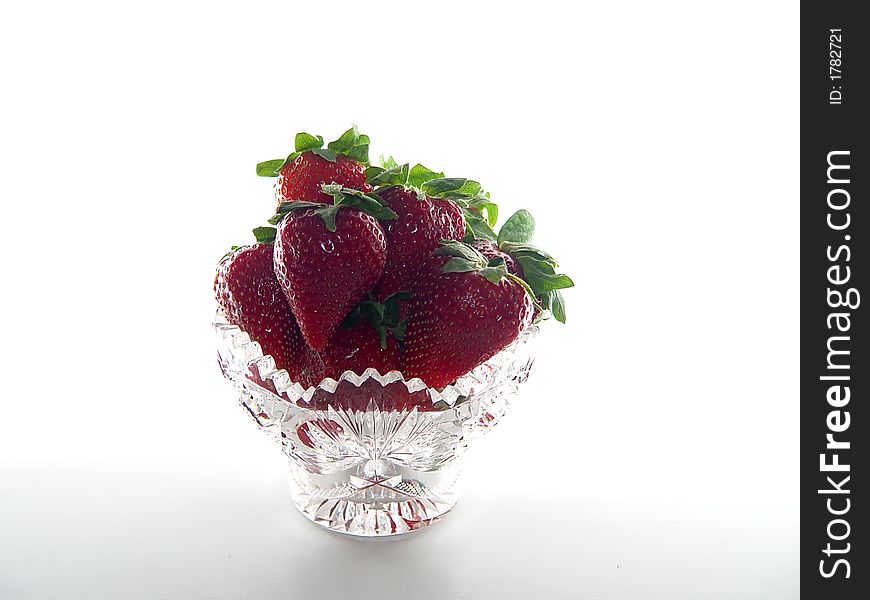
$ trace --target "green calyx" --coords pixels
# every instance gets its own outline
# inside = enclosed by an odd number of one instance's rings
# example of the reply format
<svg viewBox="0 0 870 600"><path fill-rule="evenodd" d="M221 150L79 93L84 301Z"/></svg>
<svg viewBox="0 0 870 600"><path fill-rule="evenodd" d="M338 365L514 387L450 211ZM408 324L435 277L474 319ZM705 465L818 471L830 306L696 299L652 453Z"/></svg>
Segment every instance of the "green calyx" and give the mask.
<svg viewBox="0 0 870 600"><path fill-rule="evenodd" d="M323 146L324 142L324 137L301 132L296 134L294 147L295 151L284 159L275 159L258 163L256 169L257 175L264 177L277 177L283 167L294 160L299 154L309 151L331 162L335 162L338 153L366 165L370 165L368 155L370 140L369 136L360 134L355 124L350 129L346 131L337 139L328 143L325 149Z"/></svg>
<svg viewBox="0 0 870 600"><path fill-rule="evenodd" d="M573 287L574 283L568 275L557 273L558 263L552 256L537 247L527 244L504 241L499 245L500 250L511 256L522 267L523 278L536 297L540 299L541 306L546 312L541 318L551 315L564 324L566 319L564 300L559 290Z"/></svg>
<svg viewBox="0 0 870 600"><path fill-rule="evenodd" d="M275 240L277 231L275 227L257 227L252 230L257 243L273 244Z"/></svg>
<svg viewBox="0 0 870 600"><path fill-rule="evenodd" d="M450 257L442 267L442 272L447 273L475 272L495 284L499 283L508 273L504 260L500 258L490 261L476 249L465 243L448 240L443 240L440 247L435 250L435 254Z"/></svg>
<svg viewBox="0 0 870 600"><path fill-rule="evenodd" d="M436 172L418 163L412 167L407 163L399 165L392 156L385 158L380 156L380 166L371 166L366 169L366 178L368 183L379 189L394 186L410 187L422 191L423 186L431 180L444 177L443 173Z"/></svg>
<svg viewBox="0 0 870 600"><path fill-rule="evenodd" d="M498 219L498 208L496 204L490 201L488 194L484 196L477 196L466 201L458 199L454 201L462 208L466 226L466 232L465 241L473 241L483 239L496 242L497 236L493 228Z"/></svg>
<svg viewBox="0 0 870 600"><path fill-rule="evenodd" d="M375 166L368 167L365 172L367 182L379 190L387 187L398 186L406 186L409 175L409 166L407 163L402 165L397 165L387 168Z"/></svg>
<svg viewBox="0 0 870 600"><path fill-rule="evenodd" d="M466 225L466 237L464 241L470 242L479 239L497 240L497 236L493 229L498 220L498 207L491 199L489 193L483 191L479 182L464 178L450 178L419 163L411 167L409 163L399 165L392 156L385 159L382 155L379 166L371 166L366 171L367 182L376 188L376 192L389 187L398 186L415 189L420 197L426 196L437 199L450 200L457 204L462 210Z"/></svg>
<svg viewBox="0 0 870 600"><path fill-rule="evenodd" d="M301 201L285 202L280 205L275 214L267 221L276 226L289 212L311 210L324 221L328 231L336 232L336 216L341 208L354 208L366 213L380 220L392 220L397 218L396 213L384 205L379 197L373 194L369 194L336 184L324 184L320 187L324 193L333 196L335 202L331 205Z"/></svg>
<svg viewBox="0 0 870 600"><path fill-rule="evenodd" d="M524 280L535 297L540 301L541 313L538 317L539 320L552 316L562 323L566 321L565 304L560 290L574 286L574 282L566 275L557 273L558 263L551 255L529 243L533 238L535 227L534 219L529 211L521 209L508 218L498 232L497 242L501 251L511 256L522 267Z"/></svg>
<svg viewBox="0 0 870 600"><path fill-rule="evenodd" d="M219 264L223 262L232 256L240 247L240 246L233 245L219 260L218 263Z"/></svg>
<svg viewBox="0 0 870 600"><path fill-rule="evenodd" d="M545 312L539 315L539 320L545 319L548 312L551 315L558 321L562 323L566 323L566 315L564 298L559 290L554 290L541 295L541 306Z"/></svg>
<svg viewBox="0 0 870 600"><path fill-rule="evenodd" d="M533 238L535 227L535 222L530 212L524 209L520 209L507 219L498 232L497 241L500 245L503 242L529 243Z"/></svg>
<svg viewBox="0 0 870 600"><path fill-rule="evenodd" d="M504 279L511 280L525 289L533 303L539 310L543 309L530 286L521 278L509 272L503 257L488 259L475 248L463 242L458 242L450 240L442 240L440 247L435 250L435 254L450 257L448 261L442 266L442 273L455 273L474 272L496 285Z"/></svg>
<svg viewBox="0 0 870 600"><path fill-rule="evenodd" d="M355 307L341 325L345 328L350 328L356 325L361 321L368 323L378 334L381 349L387 349L387 336L391 335L399 342L403 341L404 336L407 326L407 319L400 319L400 301L408 299L412 294L406 291L400 291L389 296L383 302L379 302L371 295Z"/></svg>
<svg viewBox="0 0 870 600"><path fill-rule="evenodd" d="M433 198L450 200L456 203L462 210L466 225L466 236L464 241L468 242L480 239L496 241L497 236L493 229L498 219L498 205L492 201L488 192L483 191L480 183L474 180L463 178L451 178L441 177L428 180L422 184L421 189L425 194Z"/></svg>
<svg viewBox="0 0 870 600"><path fill-rule="evenodd" d="M511 242L504 242L498 246L504 252L519 262L523 269L524 277L527 282L537 294L573 287L574 283L567 275L555 273L559 263L552 256L540 249L529 244L519 244Z"/></svg>
<svg viewBox="0 0 870 600"><path fill-rule="evenodd" d="M428 197L450 200L457 204L462 210L466 225L466 235L464 241L469 242L481 239L496 241L497 235L493 229L498 219L498 205L492 201L488 192L483 191L480 182L464 178L449 178L441 177L425 181L420 188Z"/></svg>

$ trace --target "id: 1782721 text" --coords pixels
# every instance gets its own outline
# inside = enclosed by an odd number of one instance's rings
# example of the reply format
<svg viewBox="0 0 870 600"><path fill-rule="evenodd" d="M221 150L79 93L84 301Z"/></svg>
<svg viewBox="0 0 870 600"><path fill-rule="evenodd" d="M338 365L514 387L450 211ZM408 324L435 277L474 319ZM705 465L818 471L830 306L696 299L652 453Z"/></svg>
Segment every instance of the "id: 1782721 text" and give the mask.
<svg viewBox="0 0 870 600"><path fill-rule="evenodd" d="M841 28L831 28L829 32L829 76L832 82L829 94L829 104L836 105L842 104L843 96L843 88L842 84L843 76L842 70L843 58L843 37Z"/></svg>

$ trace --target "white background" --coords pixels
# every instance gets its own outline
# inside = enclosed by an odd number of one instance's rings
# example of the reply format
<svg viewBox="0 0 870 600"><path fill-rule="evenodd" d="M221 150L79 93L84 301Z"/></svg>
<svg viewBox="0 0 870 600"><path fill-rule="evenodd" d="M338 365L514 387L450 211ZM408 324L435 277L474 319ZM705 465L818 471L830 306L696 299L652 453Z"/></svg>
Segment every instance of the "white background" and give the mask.
<svg viewBox="0 0 870 600"><path fill-rule="evenodd" d="M787 2L486 3L286 2L276 3L6 3L0 11L0 183L2 258L2 410L0 414L0 599L417 597L442 599L497 598L789 599L798 597L798 6ZM539 219L537 242L557 256L578 285L567 294L570 324L546 326L535 371L509 415L467 458L463 501L445 521L418 536L393 543L360 543L322 532L293 512L287 500L285 457L246 420L216 366L211 328L213 268L218 258L272 212L271 181L254 177L254 163L287 154L299 129L335 137L353 121L373 138L373 150L480 180L507 213L525 206Z"/></svg>

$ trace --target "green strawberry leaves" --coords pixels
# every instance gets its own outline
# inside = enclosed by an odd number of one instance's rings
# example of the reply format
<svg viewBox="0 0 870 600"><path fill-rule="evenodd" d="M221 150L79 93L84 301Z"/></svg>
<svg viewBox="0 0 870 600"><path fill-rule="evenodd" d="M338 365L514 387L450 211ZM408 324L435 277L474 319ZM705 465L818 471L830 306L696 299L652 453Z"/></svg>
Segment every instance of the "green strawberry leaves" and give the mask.
<svg viewBox="0 0 870 600"><path fill-rule="evenodd" d="M462 207L466 225L466 235L464 241L469 242L480 239L486 239L495 242L497 237L488 220L483 217L479 211L466 205L460 201L454 201Z"/></svg>
<svg viewBox="0 0 870 600"><path fill-rule="evenodd" d="M399 341L402 341L407 327L407 319L401 319L400 301L408 299L414 295L408 291L400 291L394 293L386 298L383 303L384 307L383 318L381 324L387 327Z"/></svg>
<svg viewBox="0 0 870 600"><path fill-rule="evenodd" d="M540 249L529 244L519 244L511 242L504 242L498 247L504 252L508 254L518 261L523 268L525 279L537 292L544 292L567 288L574 285L572 280L566 275L557 274L555 271L559 264L552 256Z"/></svg>
<svg viewBox="0 0 870 600"><path fill-rule="evenodd" d="M336 153L345 155L352 159L367 165L369 162L368 152L370 143L370 138L366 135L360 133L354 124L350 129L345 132L336 140L329 142L327 149Z"/></svg>
<svg viewBox="0 0 870 600"><path fill-rule="evenodd" d="M407 319L401 319L399 302L412 296L411 292L401 291L388 296L383 302L379 302L371 295L355 307L345 320L342 326L346 328L351 328L361 321L365 321L377 332L381 349L387 349L387 335L389 334L399 341L403 340L407 325Z"/></svg>
<svg viewBox="0 0 870 600"><path fill-rule="evenodd" d="M420 188L428 195L435 198L466 199L472 197L480 191L481 187L480 183L475 181L462 178L448 178L442 177L426 181Z"/></svg>
<svg viewBox="0 0 870 600"><path fill-rule="evenodd" d="M379 197L373 194L369 194L336 184L323 184L321 188L323 192L333 196L335 202L331 205L301 201L285 202L280 205L275 214L267 221L276 226L289 212L311 210L324 221L328 231L336 232L336 216L341 208L355 208L372 216L379 220L393 220L397 218L396 213L384 205Z"/></svg>
<svg viewBox="0 0 870 600"><path fill-rule="evenodd" d="M231 257L240 247L240 246L233 245L219 260L218 262L219 264Z"/></svg>
<svg viewBox="0 0 870 600"><path fill-rule="evenodd" d="M382 155L380 161L380 166L371 166L366 171L367 182L378 187L397 186L411 187L419 190L432 198L445 199L470 199L480 192L480 183L463 178L445 178L444 173L435 171L419 163L411 167L409 163L399 165L392 156L385 159Z"/></svg>
<svg viewBox="0 0 870 600"><path fill-rule="evenodd" d="M334 200L334 206L356 208L380 220L393 220L397 218L396 213L384 205L379 197L373 194L367 193L354 189L343 187L337 184L325 184L321 186L323 192L333 196Z"/></svg>
<svg viewBox="0 0 870 600"><path fill-rule="evenodd" d="M489 226L490 230L496 225L499 214L498 206L491 200L488 192L477 195L467 200L461 201L467 208L474 209L475 214L486 214L486 221Z"/></svg>
<svg viewBox="0 0 870 600"><path fill-rule="evenodd" d="M535 227L535 220L529 211L522 209L516 212L503 224L498 233L497 238L499 249L514 258L523 269L523 278L531 292L540 302L542 313L538 318L539 320L550 315L565 324L566 317L565 304L560 290L574 286L573 281L566 275L557 273L558 263L552 256L529 243L533 238Z"/></svg>
<svg viewBox="0 0 870 600"><path fill-rule="evenodd" d="M444 173L436 172L418 163L414 167L410 168L407 180L407 185L420 189L428 182L435 179L444 177Z"/></svg>
<svg viewBox="0 0 870 600"><path fill-rule="evenodd" d="M559 290L574 287L574 282L566 275L557 273L558 263L552 256L540 249L529 244L505 241L498 245L501 250L515 259L523 269L523 278L529 286L536 297L540 298L542 307L550 312L560 322L565 323L565 308L564 301Z"/></svg>
<svg viewBox="0 0 870 600"><path fill-rule="evenodd" d="M372 166L367 168L365 173L367 182L375 187L380 188L394 186L402 186L406 185L409 175L409 164L397 165L387 168Z"/></svg>
<svg viewBox="0 0 870 600"><path fill-rule="evenodd" d="M407 163L400 165L391 157L385 160L381 157L382 166L372 166L366 169L366 178L368 183L378 188L394 186L412 187L421 190L425 183L436 178L443 178L444 174L436 172L418 163L412 167Z"/></svg>
<svg viewBox="0 0 870 600"><path fill-rule="evenodd" d="M525 289L533 303L539 310L543 310L535 294L527 282L508 271L504 258L498 257L489 260L475 248L463 242L458 242L450 240L442 240L440 247L435 250L434 254L450 257L441 268L443 273L454 273L475 272L492 283L497 284L503 279L508 279L516 283Z"/></svg>
<svg viewBox="0 0 870 600"><path fill-rule="evenodd" d="M365 165L370 164L368 155L370 140L369 136L360 133L354 124L350 129L346 131L336 140L330 142L323 149L324 139L321 135L314 135L304 132L297 133L294 142L294 152L284 159L275 159L258 163L256 167L257 176L265 177L277 177L284 166L294 160L299 154L309 151L331 162L335 162L337 154L342 154Z"/></svg>
<svg viewBox="0 0 870 600"><path fill-rule="evenodd" d="M299 153L310 150L318 149L322 148L325 139L319 135L315 136L304 132L298 132L295 137L295 152Z"/></svg>
<svg viewBox="0 0 870 600"><path fill-rule="evenodd" d="M275 240L277 231L275 227L257 227L252 230L257 243L273 244Z"/></svg>
<svg viewBox="0 0 870 600"><path fill-rule="evenodd" d="M495 258L488 261L480 252L464 243L452 242L443 244L434 253L451 257L441 269L445 272L464 272L475 271L496 284L502 277L508 277L524 287L544 316L551 315L561 322L565 322L565 302L559 290L574 286L573 281L566 275L557 273L558 263L551 255L527 243L532 238L534 231L534 219L526 209L518 211L508 219L496 236L488 221L483 218L481 210L485 211L488 217L497 218L497 206L493 210L496 214L491 216L488 195L482 195L478 194L469 199L454 199L463 208L469 232L464 242L482 238L500 242L499 246L502 251L512 256L523 267L524 279L507 272L503 258ZM428 186L437 193L452 193L465 186L470 192L474 187L455 179L450 181L440 181Z"/></svg>
<svg viewBox="0 0 870 600"><path fill-rule="evenodd" d="M544 293L541 297L541 303L542 307L545 311L549 311L556 320L564 324L566 321L565 305L563 296L559 290L556 290Z"/></svg>
<svg viewBox="0 0 870 600"><path fill-rule="evenodd" d="M464 243L448 240L441 240L441 246L434 251L435 254L450 257L448 261L442 266L442 272L447 273L455 273L479 271L487 267L487 258L476 249Z"/></svg>
<svg viewBox="0 0 870 600"><path fill-rule="evenodd" d="M462 208L466 224L466 237L464 241L473 241L477 239L497 240L497 235L493 229L498 219L498 207L490 198L489 194L482 191L481 183L465 178L446 178L442 177L429 180L422 184L421 190L431 197L435 198L451 200Z"/></svg>
<svg viewBox="0 0 870 600"><path fill-rule="evenodd" d="M358 143L360 135L356 125L352 125L350 129L346 131L336 140L329 142L327 148L336 152L345 153Z"/></svg>
<svg viewBox="0 0 870 600"><path fill-rule="evenodd" d="M259 177L277 177L281 169L288 160L286 159L276 159L267 161L256 164L256 172Z"/></svg>
<svg viewBox="0 0 870 600"><path fill-rule="evenodd" d="M418 163L412 167L407 163L399 165L392 156L386 158L380 156L380 166L371 166L366 169L366 181L376 188L376 193L384 188L395 186L409 187L417 190L421 198L423 194L435 199L450 200L462 208L466 224L466 236L464 241L473 241L477 239L497 240L497 235L493 229L498 219L498 207L490 198L489 194L483 192L479 182L465 178L446 178L443 173L435 171Z"/></svg>
<svg viewBox="0 0 870 600"><path fill-rule="evenodd" d="M318 203L303 201L296 201L292 202L284 202L279 205L274 215L266 221L274 226L281 222L285 216L291 212L311 209L316 210L320 208L332 206Z"/></svg>
<svg viewBox="0 0 870 600"><path fill-rule="evenodd" d="M521 244L527 244L532 240L535 228L535 222L530 212L526 210L520 209L507 219L498 232L497 242L500 244L503 242L509 242Z"/></svg>
<svg viewBox="0 0 870 600"><path fill-rule="evenodd" d="M492 283L497 284L503 277L507 277L509 274L504 259L499 257L488 262L487 266L483 268L479 271L480 275L482 276Z"/></svg>
<svg viewBox="0 0 870 600"><path fill-rule="evenodd" d="M382 154L379 158L379 164L381 168L388 169L393 168L398 166L397 161L391 156L385 158Z"/></svg>

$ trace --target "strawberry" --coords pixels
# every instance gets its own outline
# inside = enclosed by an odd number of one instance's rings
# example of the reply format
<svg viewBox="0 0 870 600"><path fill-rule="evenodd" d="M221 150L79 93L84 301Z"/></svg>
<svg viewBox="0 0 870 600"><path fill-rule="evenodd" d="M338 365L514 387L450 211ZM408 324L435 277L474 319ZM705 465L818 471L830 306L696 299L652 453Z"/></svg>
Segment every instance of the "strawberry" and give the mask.
<svg viewBox="0 0 870 600"><path fill-rule="evenodd" d="M375 292L377 299L384 299L397 292L413 289L420 265L438 247L441 240L462 240L465 235L465 225L461 209L451 200L432 199L410 188L395 186L378 191L378 195L390 209L397 213L397 218L385 224L384 229L387 243L388 255L383 277Z"/></svg>
<svg viewBox="0 0 870 600"><path fill-rule="evenodd" d="M462 178L449 178L420 164L411 167L407 164L399 165L391 157L385 161L381 159L382 167L368 167L367 174L369 183L379 186L376 192L392 210L398 214L398 218L385 227L388 246L388 261L383 279L376 290L376 297L383 299L397 292L414 289L421 265L442 240L476 239L481 236L495 240L495 235L490 224L497 216L497 207L482 190L478 182ZM481 215L485 209L487 220Z"/></svg>
<svg viewBox="0 0 870 600"><path fill-rule="evenodd" d="M508 272L523 278L523 273L522 268L518 262L514 260L511 256L501 251L496 243L486 239L480 239L471 243L472 246L484 255L487 259L502 258L505 262Z"/></svg>
<svg viewBox="0 0 870 600"><path fill-rule="evenodd" d="M336 183L351 188L367 191L373 190L365 181L365 167L360 163L338 154L332 162L312 152L304 152L280 169L275 188L275 195L277 203L300 200L330 204L333 199L319 190L322 183Z"/></svg>
<svg viewBox="0 0 870 600"><path fill-rule="evenodd" d="M304 367L305 377L301 383L305 386L316 386L322 379L329 377L337 380L344 372L349 370L361 375L367 368L375 368L381 375L398 369L400 348L398 342L404 330L404 323L398 320L398 302L406 296L398 294L382 304L369 299L356 306L352 312L333 335L325 349L321 352L309 351L305 358Z"/></svg>
<svg viewBox="0 0 870 600"><path fill-rule="evenodd" d="M368 163L368 136L360 135L354 126L337 140L330 142L326 149L322 148L324 138L304 133L296 134L295 152L283 160L278 159L257 164L258 175L278 178L275 187L275 196L278 204L283 202L300 201L328 204L332 204L333 198L321 191L321 184L335 184L366 192L373 190L366 181L365 170Z"/></svg>
<svg viewBox="0 0 870 600"><path fill-rule="evenodd" d="M406 378L420 377L428 386L439 388L447 385L494 355L516 339L532 320L533 303L526 285L514 275L508 273L504 261L497 259L490 262L478 251L466 244L451 241L438 248L425 271L426 276L411 301L410 316L405 335L401 369Z"/></svg>
<svg viewBox="0 0 870 600"><path fill-rule="evenodd" d="M214 285L216 298L228 321L244 330L251 338L259 343L263 352L273 357L277 367L286 369L294 382L303 378L306 356L310 351L305 345L290 308L274 274L273 263L273 245L265 243L258 243L254 245L235 249L219 264Z"/></svg>
<svg viewBox="0 0 870 600"><path fill-rule="evenodd" d="M346 369L360 374L367 368L374 368L382 375L394 370L398 370L400 349L398 343L403 337L407 322L400 317L400 302L406 299L411 294L403 292L391 296L381 303L370 297L356 306L330 340L324 351L319 354L324 366L324 375L337 379Z"/></svg>
<svg viewBox="0 0 870 600"><path fill-rule="evenodd" d="M325 349L330 338L350 311L373 287L382 275L386 258L386 243L379 219L395 219L395 213L384 207L376 197L337 186L324 185L322 190L334 196L334 204L330 206L300 201L283 203L270 222L279 224L274 247L275 272L304 338L310 347L320 352Z"/></svg>
<svg viewBox="0 0 870 600"><path fill-rule="evenodd" d="M481 238L496 240L496 235L492 228L498 216L497 206L482 189L479 182L464 178L445 178L443 173L435 172L420 164L409 168L408 164L398 165L392 157L384 161L382 156L381 167L371 166L366 170L367 180L370 184L378 186L376 193L397 194L389 190L394 186L400 186L409 196L413 190L419 198L424 198L432 203L435 227L440 227L447 233L458 233L461 221L462 238L446 238L470 241Z"/></svg>
<svg viewBox="0 0 870 600"><path fill-rule="evenodd" d="M323 352L318 353L324 365L324 376L338 379L343 372L347 370L360 374L367 368L374 368L382 375L399 368L399 347L395 338L390 335L384 339L385 347L381 346L378 333L368 322L359 321L350 327L340 327L332 337Z"/></svg>

